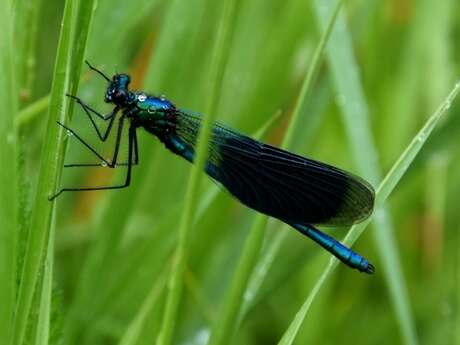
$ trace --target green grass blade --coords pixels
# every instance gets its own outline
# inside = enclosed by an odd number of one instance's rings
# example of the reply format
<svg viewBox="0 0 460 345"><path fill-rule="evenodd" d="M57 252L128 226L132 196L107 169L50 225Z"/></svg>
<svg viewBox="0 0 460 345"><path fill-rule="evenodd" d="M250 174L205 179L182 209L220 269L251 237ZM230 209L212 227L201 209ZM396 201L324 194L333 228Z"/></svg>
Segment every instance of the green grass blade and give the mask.
<svg viewBox="0 0 460 345"><path fill-rule="evenodd" d="M340 15L337 19L337 25L331 35L330 42L327 49L327 59L330 72L337 96L338 104L341 110L341 115L343 115L344 125L350 141L353 158L358 171L367 179L375 185L380 180L381 176L378 166L378 156L377 151L373 142L369 121L369 112L359 78L359 67L356 62L353 54L351 37L347 28L344 16ZM317 17L318 25L322 31L326 30L328 19L333 10L335 0L328 0L324 1L314 1L313 4Z"/></svg>
<svg viewBox="0 0 460 345"><path fill-rule="evenodd" d="M459 80L444 101L435 112L428 120L399 158L385 177L377 190L376 197L376 203L377 207L383 204L407 170L423 146L442 116L444 116L450 108L460 90L460 82Z"/></svg>
<svg viewBox="0 0 460 345"><path fill-rule="evenodd" d="M4 163L0 169L0 274L2 281L0 288L0 303L1 307L0 318L0 339L6 343L10 341L16 290L16 281L17 277L16 266L16 252L15 254L18 227L17 220L16 171L17 167L15 147L17 138L15 133L13 121L17 113L17 95L14 77L12 34L13 26L11 19L12 15L9 1L1 1L0 6L0 76L0 87L2 91L0 95L3 115L0 124L0 155Z"/></svg>
<svg viewBox="0 0 460 345"><path fill-rule="evenodd" d="M158 303L158 300L166 282L166 275L164 272L160 277L156 277L155 283L153 285L149 293L145 299L139 311L126 330L119 343L121 345L134 345L138 343L142 329L145 325L146 320L148 316L152 311L153 307Z"/></svg>
<svg viewBox="0 0 460 345"><path fill-rule="evenodd" d="M276 233L268 245L268 247L258 261L252 273L244 295L244 299L239 318L239 323L244 318L258 294L261 287L266 278L269 271L277 256L282 245L285 240L289 230L289 226L285 225L280 229Z"/></svg>
<svg viewBox="0 0 460 345"><path fill-rule="evenodd" d="M427 56L426 51L432 48L431 36L440 28L435 21L438 16L444 11L439 8L446 5L449 1L445 1L442 5L434 2L422 0L414 8L414 12L410 20L410 24L407 31L398 60L398 80L387 101L385 117L382 121L382 135L393 138L381 149L383 163L390 163L397 153L411 137L412 131L416 126L418 106L423 98L424 89L431 89L439 79L439 75L435 80L428 79L430 74L420 72L431 68L438 63L433 61ZM428 87L421 87L425 82L430 82ZM447 18L442 18L444 23L448 22ZM433 48L441 53L443 49ZM395 121L398 125L395 131ZM429 62L424 66L424 61ZM444 89L441 94L446 94ZM419 56L424 58L413 58Z"/></svg>
<svg viewBox="0 0 460 345"><path fill-rule="evenodd" d="M219 313L219 317L216 322L209 343L213 345L226 343L231 338L237 326L238 317L247 284L254 267L256 265L263 242L268 218L262 214L258 214L255 218L238 263L232 284L223 303L222 311Z"/></svg>
<svg viewBox="0 0 460 345"><path fill-rule="evenodd" d="M417 155L425 143L435 126L442 116L446 114L452 103L460 90L460 81L455 86L445 100L434 114L429 119L395 163L380 185L376 192L377 208L375 216L378 217L382 205L394 189ZM337 259L331 258L327 266L323 272L292 322L280 341L279 344L284 345L292 344L314 300L329 276L339 263ZM364 230L366 226L371 222L370 218L363 223L353 226L344 240L344 244L352 245Z"/></svg>
<svg viewBox="0 0 460 345"><path fill-rule="evenodd" d="M335 89L338 94L338 101L355 164L360 174L374 184L381 180L381 176L377 152L370 128L369 112L360 79L358 66L355 60L350 36L345 20L342 16L338 21L338 27L331 36L331 43L328 50L328 62ZM414 322L408 300L408 295L399 257L393 235L394 231L390 217L382 208L379 215L374 221L375 229L374 233L378 251L384 266L384 276L391 296L403 339L406 344L417 344ZM314 7L321 27L325 31L326 19L334 1L314 1Z"/></svg>
<svg viewBox="0 0 460 345"><path fill-rule="evenodd" d="M84 262L75 296L65 323L64 342L68 344L78 343L83 336L90 338L92 334L92 323L79 322L87 312L88 305L92 304L95 299L93 287L100 284L105 279L100 275L101 269L111 265L114 256L113 248L119 246L123 233L133 214L144 206L140 201L145 193L151 201L151 187L138 188L134 186L119 193L107 193L99 204L101 206L94 216L89 225L94 235ZM168 2L162 26L152 59L151 72L147 72L144 88L148 90L161 90L166 89L173 69L181 57L177 55L177 45L183 45L189 36L177 37L177 31L179 27L190 25L193 18L190 14L189 7L194 4L185 6L182 2ZM120 56L111 56L109 48L105 49L99 42L102 35L106 42L116 41L120 35L128 36L128 32L117 30L106 31L103 23L117 19L121 20L109 11L110 3L104 6L99 5L94 22L94 34L93 43L88 58L96 57L100 61L108 64L120 60ZM157 145L153 151L149 141L143 141L140 135L140 145L143 157L154 156L153 160L144 160L142 164L137 167L135 173L136 180L145 181L154 181L155 167L161 165L164 151ZM120 2L116 10L128 14L132 9L134 4ZM140 8L145 1L136 1L135 7ZM92 313L98 313L93 308ZM125 21L126 17L120 19Z"/></svg>
<svg viewBox="0 0 460 345"><path fill-rule="evenodd" d="M230 339L237 327L238 323L241 319L242 312L247 308L248 298L251 294L244 295L249 288L254 289L254 284L250 288L248 284L252 274L259 274L258 283L260 285L262 279L260 275L268 271L267 266L264 266L264 271L254 272L254 268L259 258L264 238L268 217L261 215L257 215L252 226L236 270L232 284L226 297L212 333L209 343L213 345L222 344ZM292 145L295 130L298 125L302 111L305 107L312 90L312 87L318 73L322 56L341 5L341 1L339 0L331 17L330 17L328 29L322 36L314 54L312 61L304 79L299 97L297 99L293 114L283 141L282 147L286 149ZM275 256L277 246L275 250L269 252L270 258ZM281 244L283 236L281 234L277 243ZM271 264L273 260L268 259L267 264Z"/></svg>
<svg viewBox="0 0 460 345"><path fill-rule="evenodd" d="M73 47L69 70L71 73L69 80L79 81L80 77L81 67L87 41L92 15L94 11L93 0L82 2L78 4L78 11L73 20L74 26L72 34ZM18 132L22 139L21 144L21 155L25 152L27 143L26 139L28 131L33 127L27 127L50 106L50 94L36 101L28 106L19 113L15 120ZM30 213L29 208L31 204L30 185L26 183L27 179L24 169L26 164L20 155L20 161L22 164L22 175L19 181L24 181L20 185L22 206L28 211L20 220L22 228L20 233L26 238L29 221L28 213ZM26 80L23 80L23 92L32 86L34 74L27 74ZM66 88L67 93L76 94L78 85L76 81ZM27 56L27 68L33 68L35 64L35 56ZM27 54L34 54L35 42L29 42L27 48ZM71 119L74 102L72 102L67 110L67 117ZM35 40L35 33L31 32L28 36L29 40ZM29 5L31 7L41 5L41 0ZM37 15L39 9L33 9L33 15ZM45 337L38 337L43 341L47 341L47 333ZM48 293L45 291L41 291L42 296ZM40 308L44 305L40 302L39 306ZM40 314L41 320L45 317Z"/></svg>
<svg viewBox="0 0 460 345"><path fill-rule="evenodd" d="M30 99L33 85L37 71L36 67L37 39L39 33L40 13L44 1L40 0L35 1L21 0L15 3L15 29L16 55L16 66L18 74L18 82L20 90L20 97L22 101L26 101Z"/></svg>
<svg viewBox="0 0 460 345"><path fill-rule="evenodd" d="M88 35L90 31L93 15L96 8L95 4L95 0L86 0L79 2L78 10L75 21L75 33L72 56L71 70L71 74L69 92L74 95L77 94L83 62L85 55L88 39Z"/></svg>
<svg viewBox="0 0 460 345"><path fill-rule="evenodd" d="M263 140L263 139L266 135L274 126L281 117L282 115L282 111L278 111L270 117L258 130L251 135L254 139L259 140Z"/></svg>
<svg viewBox="0 0 460 345"><path fill-rule="evenodd" d="M238 0L226 0L223 5L223 10L222 19L219 24L218 32L211 62L209 92L208 96L209 102L206 108L206 113L199 135L196 153L196 157L187 188L184 207L179 229L179 240L174 258L171 278L168 287L168 294L162 327L157 340L157 344L166 345L172 343L173 332L176 322L183 284L183 275L185 270L188 251L190 229L192 224L197 202L196 203L203 169L208 152L208 141L210 136L214 118L215 118L222 81L225 69L235 20L235 16Z"/></svg>
<svg viewBox="0 0 460 345"><path fill-rule="evenodd" d="M49 107L50 97L51 96L47 95L34 102L26 107L20 111L15 119L15 126L20 130L28 124L32 122Z"/></svg>
<svg viewBox="0 0 460 345"><path fill-rule="evenodd" d="M37 331L35 342L36 345L45 345L49 344L50 336L51 307L52 291L53 281L52 283L54 260L54 234L50 234L50 238L44 264L43 275L38 312Z"/></svg>
<svg viewBox="0 0 460 345"><path fill-rule="evenodd" d="M302 111L305 107L313 90L313 85L316 80L317 75L319 71L320 63L322 62L325 48L335 23L342 4L342 0L337 0L336 4L330 17L326 19L327 21L327 25L316 49L310 65L302 85L301 91L299 97L296 102L292 118L284 138L282 147L286 149L290 148L293 142L294 134L299 122Z"/></svg>
<svg viewBox="0 0 460 345"><path fill-rule="evenodd" d="M456 292L455 297L456 295L456 301L457 305L460 305L460 279L456 278L458 279L455 279L455 284L454 288ZM456 327L456 331L453 337L456 341L457 344L460 343L460 327ZM456 274L460 275L460 255L457 256L456 269ZM460 324L460 313L456 313L456 315L453 320L455 325L456 325ZM457 226L457 231L459 230Z"/></svg>
<svg viewBox="0 0 460 345"><path fill-rule="evenodd" d="M34 211L32 217L30 236L27 245L18 296L14 327L13 344L23 344L26 328L34 294L43 264L44 257L48 246L50 232L52 225L52 214L55 203L48 202L48 197L55 191L59 178L64 155L63 132L59 130L56 121L67 122L66 111L67 100L65 96L69 80L69 68L72 45L71 35L74 4L72 0L67 0L63 16L61 33L56 61L48 115L47 132L42 154Z"/></svg>

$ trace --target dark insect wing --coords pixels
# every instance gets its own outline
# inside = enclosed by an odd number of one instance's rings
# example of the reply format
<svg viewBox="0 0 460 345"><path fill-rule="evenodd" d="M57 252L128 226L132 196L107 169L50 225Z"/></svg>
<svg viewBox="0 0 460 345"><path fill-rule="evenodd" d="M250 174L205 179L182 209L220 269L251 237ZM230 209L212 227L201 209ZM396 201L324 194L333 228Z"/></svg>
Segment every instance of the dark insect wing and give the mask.
<svg viewBox="0 0 460 345"><path fill-rule="evenodd" d="M349 225L360 222L369 216L372 211L374 200L374 190L365 180L332 166L291 153L240 134L216 123L210 142L210 154L207 167L208 174L223 185L227 190L244 204L258 211L289 223L310 224L318 224L334 226ZM180 111L178 118L177 135L193 148L200 124L200 118Z"/></svg>
<svg viewBox="0 0 460 345"><path fill-rule="evenodd" d="M334 225L349 225L361 221L369 216L373 206L373 193L371 188L360 180L340 170L328 165L291 154L272 146L256 142L249 138L238 138L230 137L225 139L225 143L219 145L221 160L219 164L219 174L217 178L230 192L248 206L264 213L291 223Z"/></svg>

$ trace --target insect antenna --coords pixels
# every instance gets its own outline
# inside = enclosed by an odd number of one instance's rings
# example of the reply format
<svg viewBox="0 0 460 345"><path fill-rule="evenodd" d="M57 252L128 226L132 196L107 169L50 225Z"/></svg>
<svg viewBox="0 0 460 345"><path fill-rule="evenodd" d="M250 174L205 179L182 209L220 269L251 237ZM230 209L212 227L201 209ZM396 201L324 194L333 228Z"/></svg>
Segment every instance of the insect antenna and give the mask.
<svg viewBox="0 0 460 345"><path fill-rule="evenodd" d="M85 60L85 62L90 69L98 73L99 74L105 79L109 82L111 82L110 78L109 78L101 71L95 67L90 64L88 60Z"/></svg>

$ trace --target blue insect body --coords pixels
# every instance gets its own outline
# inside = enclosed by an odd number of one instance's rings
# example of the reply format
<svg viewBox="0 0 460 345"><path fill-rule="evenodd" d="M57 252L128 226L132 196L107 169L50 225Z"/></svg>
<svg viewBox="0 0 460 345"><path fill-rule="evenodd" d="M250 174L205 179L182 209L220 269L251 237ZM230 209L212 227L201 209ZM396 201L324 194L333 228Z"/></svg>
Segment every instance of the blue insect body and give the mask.
<svg viewBox="0 0 460 345"><path fill-rule="evenodd" d="M315 228L312 224L335 226L351 225L363 221L372 213L374 202L374 192L372 187L362 179L335 167L297 155L258 141L216 123L213 128L209 144L209 152L205 169L207 174L223 186L242 203L255 210L283 221L313 240L335 256L345 264L362 272L373 273L375 268L364 258L334 239ZM117 113L121 113L118 119L117 137L114 154L111 162L105 159L68 127L62 125L95 154L109 167L128 165L126 181L123 185L86 188L63 188L51 198L54 198L64 191L79 191L123 188L129 186L131 175L131 167L138 163L138 154L136 130L141 127L158 138L169 150L193 163L195 156L195 147L201 125L201 117L175 107L173 103L163 97L155 97L142 92L131 91L128 87L131 78L125 74L115 74L111 80L101 72L88 64L90 68L102 75L109 83L104 100L115 105L114 110L106 116L99 114L79 99L73 96L87 114L101 139L105 141L111 129ZM128 162L124 164L117 161L120 138L125 122L129 122L129 135ZM100 133L93 119L92 114L110 122L106 133ZM89 166L72 164L66 166Z"/></svg>

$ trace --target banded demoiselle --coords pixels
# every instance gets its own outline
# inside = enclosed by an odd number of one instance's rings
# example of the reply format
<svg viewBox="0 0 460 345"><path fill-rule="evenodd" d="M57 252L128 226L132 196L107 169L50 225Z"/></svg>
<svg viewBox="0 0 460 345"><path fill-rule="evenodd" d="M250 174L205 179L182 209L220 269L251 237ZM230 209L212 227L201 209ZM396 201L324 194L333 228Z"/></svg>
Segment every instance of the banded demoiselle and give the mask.
<svg viewBox="0 0 460 345"><path fill-rule="evenodd" d="M331 226L346 226L358 223L369 217L372 212L374 203L374 191L371 185L361 178L330 165L303 157L255 140L249 137L216 123L213 128L209 144L209 153L205 168L207 174L225 188L243 204L257 211L280 220L288 224L323 247L345 264L362 272L374 273L374 266L367 260L328 235L317 229L313 224ZM111 79L102 72L86 62L89 68L95 71L108 82L104 101L114 105L114 109L108 114L104 115L91 108L78 97L69 95L79 104L87 115L100 140L106 141L113 128L117 128L114 152L111 160L106 159L74 131L63 124L58 123L63 127L100 159L101 164L67 164L66 167L87 166L106 166L112 168L122 165L128 166L125 182L119 185L84 188L63 188L49 198L52 200L65 191L89 191L126 188L130 184L132 166L138 164L139 160L138 156L137 129L141 127L158 138L167 149L193 163L195 156L195 148L202 120L199 116L180 109L164 97L155 97L141 91L133 91L129 89L130 77L126 74L115 74ZM128 160L125 164L118 161L121 137L126 123L128 127ZM102 132L98 129L93 116L109 122L106 131ZM113 126L118 113L117 125Z"/></svg>

